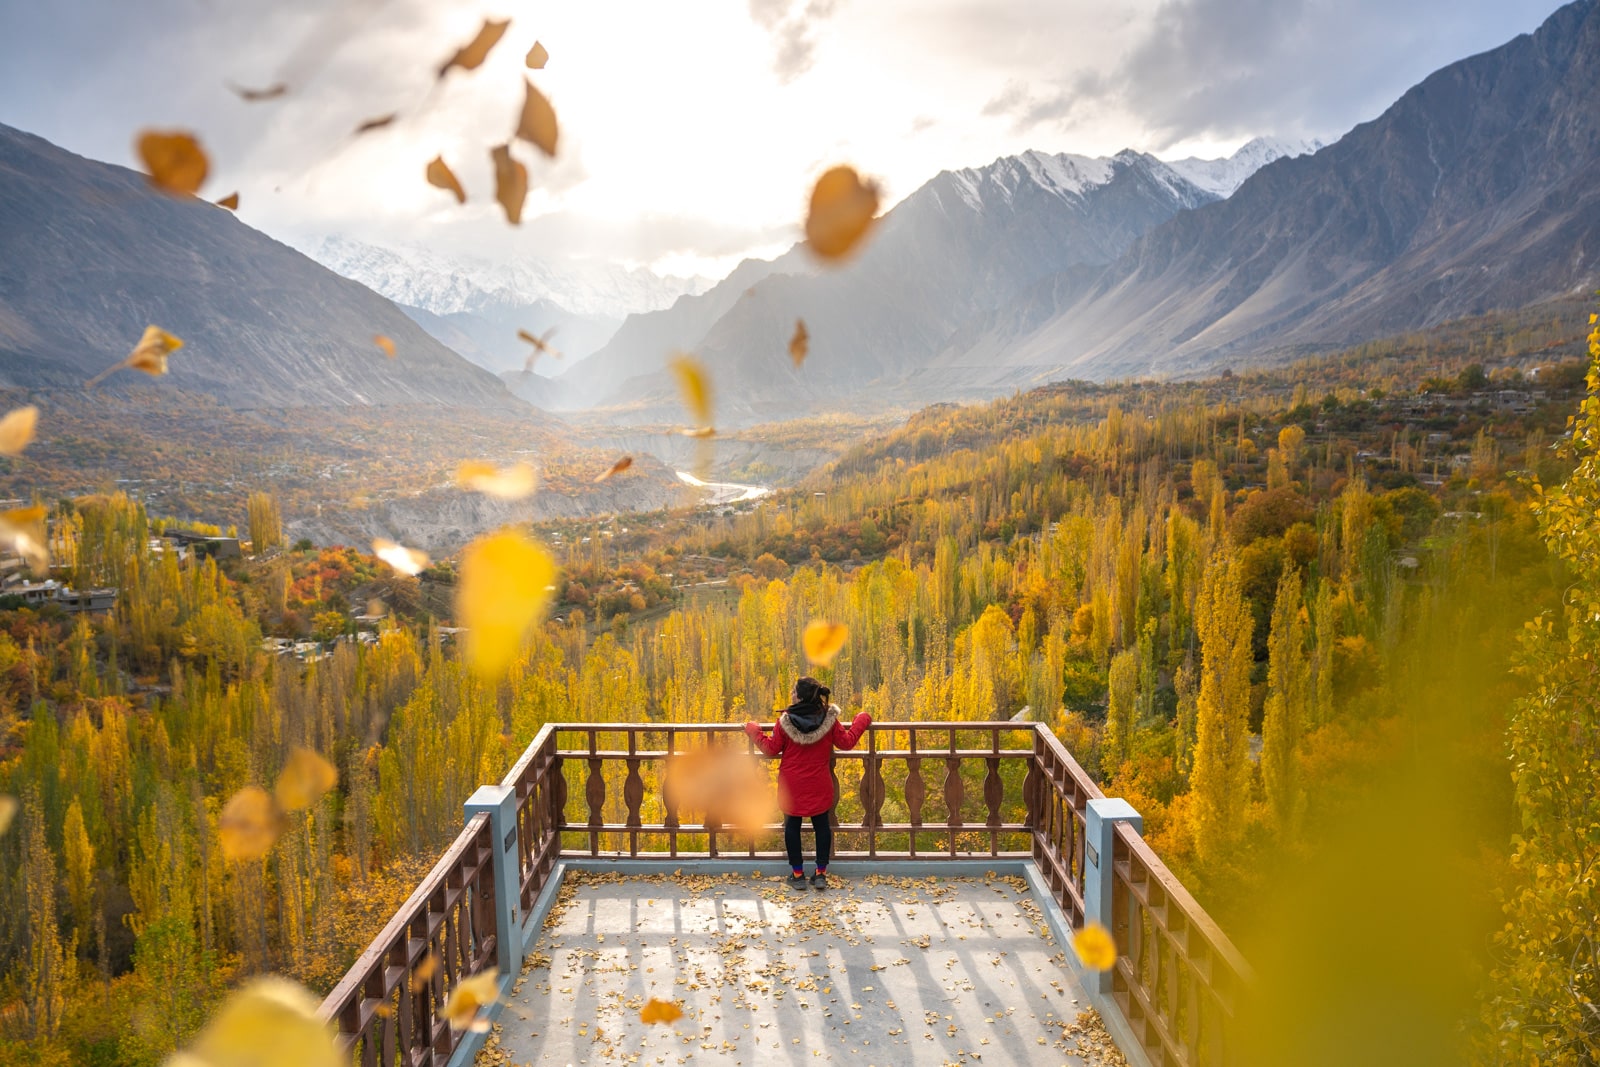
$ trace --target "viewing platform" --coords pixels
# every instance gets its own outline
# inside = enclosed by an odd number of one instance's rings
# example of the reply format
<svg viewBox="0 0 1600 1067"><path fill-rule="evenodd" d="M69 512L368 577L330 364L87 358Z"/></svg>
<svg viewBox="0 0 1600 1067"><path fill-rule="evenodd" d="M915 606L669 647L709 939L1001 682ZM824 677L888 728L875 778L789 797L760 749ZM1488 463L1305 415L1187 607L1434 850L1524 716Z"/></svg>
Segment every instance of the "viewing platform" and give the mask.
<svg viewBox="0 0 1600 1067"><path fill-rule="evenodd" d="M1139 836L1139 817L1124 801L1105 798L1051 732L1039 723L874 723L855 750L836 753L835 853L828 890L790 889L777 825L753 836L726 825L727 812L681 810L682 774L705 765L673 757L711 747L750 751L738 724L552 724L544 727L500 785L483 787L466 803L466 827L420 886L326 999L321 1010L362 1065L776 1062L1218 1065L1235 1062L1236 1015L1251 978L1244 960ZM499 971L501 999L472 1028L454 1029L440 1012L458 981L491 968ZM1119 957L1109 972L1086 971L1069 945L1072 932L1089 920L1112 931ZM675 1003L683 1015L667 1024L646 1024L639 1013L652 998Z"/></svg>

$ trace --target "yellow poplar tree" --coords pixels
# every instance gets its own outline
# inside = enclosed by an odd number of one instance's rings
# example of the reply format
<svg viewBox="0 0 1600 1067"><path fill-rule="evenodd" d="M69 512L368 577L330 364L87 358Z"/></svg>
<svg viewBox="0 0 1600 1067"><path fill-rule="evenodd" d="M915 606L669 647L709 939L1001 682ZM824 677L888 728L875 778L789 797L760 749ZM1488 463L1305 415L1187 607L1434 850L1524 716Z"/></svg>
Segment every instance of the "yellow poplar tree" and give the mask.
<svg viewBox="0 0 1600 1067"><path fill-rule="evenodd" d="M1202 863L1227 863L1239 843L1249 788L1249 703L1253 621L1242 594L1236 565L1226 552L1220 552L1208 564L1197 607L1196 624L1201 646L1201 675L1196 707L1196 740L1191 781L1194 809L1195 846Z"/></svg>
<svg viewBox="0 0 1600 1067"><path fill-rule="evenodd" d="M1268 688L1264 712L1260 765L1266 797L1279 835L1290 836L1297 830L1304 799L1298 771L1299 748L1306 725L1310 685L1309 666L1305 650L1305 626L1301 617L1301 584L1297 570L1286 568L1278 586L1268 642Z"/></svg>

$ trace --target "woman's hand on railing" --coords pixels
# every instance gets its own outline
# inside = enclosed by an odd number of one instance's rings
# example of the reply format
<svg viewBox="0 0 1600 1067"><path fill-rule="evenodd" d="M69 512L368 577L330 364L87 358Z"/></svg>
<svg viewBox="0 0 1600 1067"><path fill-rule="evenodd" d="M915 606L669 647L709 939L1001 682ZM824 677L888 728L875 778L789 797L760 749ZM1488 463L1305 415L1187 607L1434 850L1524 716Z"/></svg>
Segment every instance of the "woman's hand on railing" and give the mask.
<svg viewBox="0 0 1600 1067"><path fill-rule="evenodd" d="M867 726L871 725L872 719L869 713L863 711L856 714L852 722L852 728L863 729Z"/></svg>
<svg viewBox="0 0 1600 1067"><path fill-rule="evenodd" d="M762 731L760 725L754 721L747 721L744 725L744 729L747 735L754 739L758 738Z"/></svg>

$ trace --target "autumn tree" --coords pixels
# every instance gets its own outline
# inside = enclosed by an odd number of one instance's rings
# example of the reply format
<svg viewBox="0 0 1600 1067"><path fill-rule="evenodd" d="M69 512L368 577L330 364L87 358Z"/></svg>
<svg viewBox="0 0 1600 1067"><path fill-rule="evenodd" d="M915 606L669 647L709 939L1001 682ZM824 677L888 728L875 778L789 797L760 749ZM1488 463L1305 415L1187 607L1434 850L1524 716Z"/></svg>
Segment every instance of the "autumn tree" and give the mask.
<svg viewBox="0 0 1600 1067"><path fill-rule="evenodd" d="M284 544L280 509L277 500L270 494L258 491L250 493L247 502L247 527L252 549L255 554L260 554L274 547L279 547Z"/></svg>
<svg viewBox="0 0 1600 1067"><path fill-rule="evenodd" d="M1195 847L1202 863L1225 863L1232 857L1242 835L1243 817L1249 794L1249 724L1253 621L1240 589L1236 563L1223 551L1208 563L1196 611L1196 624L1201 646L1201 674L1196 706L1196 738L1191 785L1193 794Z"/></svg>
<svg viewBox="0 0 1600 1067"><path fill-rule="evenodd" d="M1511 767L1520 832L1513 838L1512 879L1505 904L1506 924L1495 937L1499 958L1486 1008L1489 1054L1499 1062L1588 1065L1600 1060L1600 886L1594 875L1600 864L1600 752L1600 442L1600 326L1588 338L1591 363L1570 446L1577 465L1564 485L1546 490L1535 484L1534 514L1551 553L1565 563L1571 580L1559 612L1546 612L1526 627L1520 660L1533 685L1516 704L1509 728Z"/></svg>
<svg viewBox="0 0 1600 1067"><path fill-rule="evenodd" d="M1292 837L1297 830L1304 800L1298 767L1301 739L1306 727L1310 686L1309 665L1305 650L1305 627L1301 617L1301 585L1297 570L1290 567L1284 571L1277 590L1268 642L1268 686L1264 712L1260 766L1265 794L1276 829L1281 836Z"/></svg>
<svg viewBox="0 0 1600 1067"><path fill-rule="evenodd" d="M1109 673L1109 696L1105 731L1101 749L1102 769L1108 781L1129 756L1135 720L1139 666L1139 657L1136 649L1126 649L1115 654L1111 661Z"/></svg>

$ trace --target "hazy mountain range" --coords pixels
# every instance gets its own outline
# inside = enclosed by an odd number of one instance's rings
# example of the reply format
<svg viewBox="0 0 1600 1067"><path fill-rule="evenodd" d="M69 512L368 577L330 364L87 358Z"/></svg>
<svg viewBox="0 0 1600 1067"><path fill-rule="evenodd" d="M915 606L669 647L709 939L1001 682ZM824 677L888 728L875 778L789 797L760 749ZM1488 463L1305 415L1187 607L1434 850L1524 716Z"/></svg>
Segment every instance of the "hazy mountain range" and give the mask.
<svg viewBox="0 0 1600 1067"><path fill-rule="evenodd" d="M319 263L393 300L432 335L478 365L496 372L522 368L530 347L516 338L519 328L539 336L553 330L551 341L571 364L602 347L627 315L668 307L681 294L703 292L713 281L698 277L664 277L647 270L593 262L554 263L527 256L503 261L446 253L420 246L384 247L336 235L306 244L303 250ZM565 369L561 362L548 359L538 371L554 375Z"/></svg>
<svg viewBox="0 0 1600 1067"><path fill-rule="evenodd" d="M820 270L803 247L767 264L748 262L704 295L681 298L671 309L630 317L604 348L561 380L567 392L553 399L571 406L605 405L619 418L654 419L674 401L673 385L662 370L666 353L690 349L707 364L723 397L717 417L735 422L786 417L829 405L839 396L877 382L899 380L925 366L973 318L1021 299L1040 281L1065 272L1096 272L1122 255L1139 236L1178 213L1212 202L1261 162L1308 146L1256 141L1230 160L1170 163L1130 150L1108 158L1034 152L999 159L984 167L942 172L890 210L860 257L842 269ZM810 356L801 370L790 365L786 347L797 318L805 320L811 339ZM1206 189L1183 174L1186 170L1210 185Z"/></svg>
<svg viewBox="0 0 1600 1067"><path fill-rule="evenodd" d="M204 201L156 194L136 172L79 158L26 133L0 128L0 385L71 388L126 354L148 322L184 337L168 385L208 393L235 407L420 403L522 407L513 392L546 408L602 406L618 422L673 422L682 416L663 364L674 350L691 350L711 368L719 424L736 425L828 410L987 396L1056 379L1197 374L1225 363L1280 358L1593 289L1600 280L1600 0L1578 0L1554 13L1538 31L1442 69L1330 146L1255 140L1227 160L1164 161L1130 150L1105 159L1031 152L937 175L884 216L862 253L844 267L821 270L801 246L772 261L747 261L716 285L605 266L495 263L330 239L312 249L325 261L383 291L348 281ZM555 326L555 344L575 356L599 349L558 379L516 373L527 348L514 335ZM808 324L811 354L797 370L786 351L797 318ZM102 387L126 392L151 387L152 380L123 372ZM372 335L392 337L399 358L384 359ZM456 353L502 372L502 382Z"/></svg>
<svg viewBox="0 0 1600 1067"><path fill-rule="evenodd" d="M770 264L748 264L702 296L681 298L671 309L630 317L606 346L536 401L607 407L618 419L677 418L673 390L660 368L672 349L691 349L707 363L721 391L718 419L732 424L792 416L833 406L982 397L1059 379L1195 374L1229 363L1329 349L1491 310L1523 306L1594 288L1600 274L1600 0L1579 0L1555 12L1539 30L1431 74L1378 117L1308 155L1269 141L1255 142L1225 164L1190 160L1167 163L1131 151L1103 160L1029 153L982 168L941 173L887 214L862 256L845 267L819 272L800 248ZM812 354L799 372L789 365L785 346L798 317L808 324Z"/></svg>

